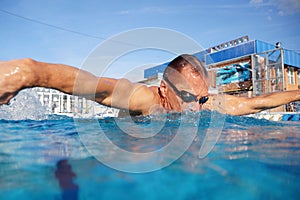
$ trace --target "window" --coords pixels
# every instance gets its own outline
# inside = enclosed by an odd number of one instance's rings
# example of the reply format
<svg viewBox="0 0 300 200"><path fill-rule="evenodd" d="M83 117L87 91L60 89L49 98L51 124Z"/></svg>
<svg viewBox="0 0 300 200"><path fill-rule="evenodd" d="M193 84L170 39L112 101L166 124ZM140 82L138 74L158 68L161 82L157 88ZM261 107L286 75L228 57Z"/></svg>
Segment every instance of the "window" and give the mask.
<svg viewBox="0 0 300 200"><path fill-rule="evenodd" d="M288 83L291 84L295 84L295 77L294 68L293 67L289 67L287 68L288 74Z"/></svg>

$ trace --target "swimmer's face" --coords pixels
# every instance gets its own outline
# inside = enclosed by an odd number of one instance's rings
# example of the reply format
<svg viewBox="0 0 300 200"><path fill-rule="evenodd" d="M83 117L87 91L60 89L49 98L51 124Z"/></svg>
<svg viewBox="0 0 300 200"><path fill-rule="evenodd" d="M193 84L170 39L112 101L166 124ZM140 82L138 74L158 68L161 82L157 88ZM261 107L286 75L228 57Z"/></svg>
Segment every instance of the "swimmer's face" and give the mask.
<svg viewBox="0 0 300 200"><path fill-rule="evenodd" d="M182 69L181 73L175 72L175 71L167 77L163 78L167 86L167 93L166 97L172 109L178 112L186 110L197 111L201 110L202 106L208 99L208 88L207 81L198 73L193 70L192 67L186 67Z"/></svg>

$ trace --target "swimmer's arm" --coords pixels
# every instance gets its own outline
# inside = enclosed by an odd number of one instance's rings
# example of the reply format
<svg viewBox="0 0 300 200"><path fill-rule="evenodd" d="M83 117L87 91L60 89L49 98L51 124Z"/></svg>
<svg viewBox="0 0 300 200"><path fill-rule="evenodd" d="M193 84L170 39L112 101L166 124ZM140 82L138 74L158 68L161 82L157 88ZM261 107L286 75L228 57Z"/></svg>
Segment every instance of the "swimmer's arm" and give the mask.
<svg viewBox="0 0 300 200"><path fill-rule="evenodd" d="M10 99L14 96L21 90L25 88L42 87L56 89L68 94L72 94L86 96L93 94L95 94L95 84L98 84L99 78L89 73L67 65L59 64L55 64L40 62L30 59L19 59L21 60L4 61L0 63L0 104L8 103ZM108 93L112 88L115 80L103 80L104 83L109 82L101 88L98 88L103 94Z"/></svg>
<svg viewBox="0 0 300 200"><path fill-rule="evenodd" d="M55 64L40 62L30 59L24 59L20 60L17 60L5 62L0 62L0 104L8 103L10 99L14 96L21 90L25 88L38 87L43 87L55 89L68 94L82 96L97 102L103 105L119 108L134 110L144 113L151 103L154 97L153 93L145 86L132 83L125 79L117 79L98 77L90 73L71 66L60 64Z"/></svg>
<svg viewBox="0 0 300 200"><path fill-rule="evenodd" d="M230 95L226 95L222 98L225 99L224 106L220 109L219 110L220 112L232 115L244 115L251 114L263 111L263 110L270 109L292 102L296 101L300 101L300 90L292 90L294 91L276 92L262 95L255 97L250 98L244 97L238 97ZM221 96L218 100L222 100Z"/></svg>

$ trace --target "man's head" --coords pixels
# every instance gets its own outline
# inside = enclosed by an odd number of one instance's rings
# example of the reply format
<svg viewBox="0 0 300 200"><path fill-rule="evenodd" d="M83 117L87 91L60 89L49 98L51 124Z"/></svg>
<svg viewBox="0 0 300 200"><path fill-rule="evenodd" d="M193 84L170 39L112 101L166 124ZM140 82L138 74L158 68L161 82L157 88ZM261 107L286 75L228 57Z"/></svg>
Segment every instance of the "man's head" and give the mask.
<svg viewBox="0 0 300 200"><path fill-rule="evenodd" d="M208 74L206 70L198 59L191 55L184 54L177 57L172 61L170 62L168 66L165 70L162 81L160 87L160 91L164 101L163 103L165 108L171 110L180 111L188 109L195 111L199 110L202 104L206 102L208 98Z"/></svg>
<svg viewBox="0 0 300 200"><path fill-rule="evenodd" d="M207 79L208 75L207 71L200 61L194 56L192 55L186 54L182 54L171 61L168 65L164 72L164 75L168 76L168 74L172 72L174 70L178 71L180 73L182 72L183 68L187 67L187 65L193 69L194 73L198 73L201 76Z"/></svg>

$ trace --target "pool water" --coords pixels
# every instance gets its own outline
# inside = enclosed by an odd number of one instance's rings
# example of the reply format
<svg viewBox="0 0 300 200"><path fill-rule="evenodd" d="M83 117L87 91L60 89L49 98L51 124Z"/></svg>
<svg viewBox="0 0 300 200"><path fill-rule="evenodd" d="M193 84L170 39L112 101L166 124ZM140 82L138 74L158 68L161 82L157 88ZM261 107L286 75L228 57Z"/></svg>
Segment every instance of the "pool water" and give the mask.
<svg viewBox="0 0 300 200"><path fill-rule="evenodd" d="M300 193L300 122L274 122L246 117L239 117L225 116L225 122L219 139L211 152L204 158L199 158L199 150L203 141L204 130L210 128L210 112L204 112L197 123L199 125L197 134L192 144L182 156L167 167L146 173L127 173L113 169L103 164L94 157L86 147L99 149L98 144L92 142L97 136L98 129L90 125L96 121L89 119L75 120L71 118L58 116L50 116L42 120L0 120L0 199L122 199L242 199L299 199ZM175 137L173 130L177 129L180 122L179 116L171 116L167 121L159 134L142 142L143 138L136 139L128 138L119 127L114 118L98 119L97 123L102 127L106 134L113 143L129 151L135 151L146 152L161 148ZM145 132L150 128L155 128L155 119L147 118L137 118L135 122L145 128ZM82 137L90 138L91 143L87 144L82 142ZM124 126L130 119L124 118L122 122ZM185 127L186 134L190 133L189 127ZM111 152L102 152L103 155L109 156ZM134 134L141 134L140 130ZM150 164L151 160L143 164ZM80 126L80 135L77 127Z"/></svg>

